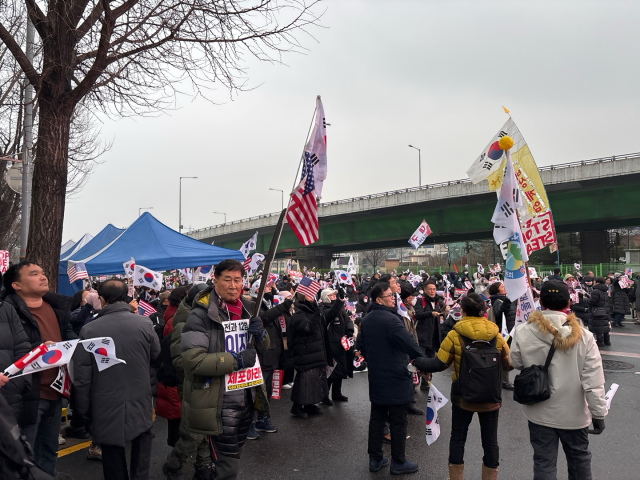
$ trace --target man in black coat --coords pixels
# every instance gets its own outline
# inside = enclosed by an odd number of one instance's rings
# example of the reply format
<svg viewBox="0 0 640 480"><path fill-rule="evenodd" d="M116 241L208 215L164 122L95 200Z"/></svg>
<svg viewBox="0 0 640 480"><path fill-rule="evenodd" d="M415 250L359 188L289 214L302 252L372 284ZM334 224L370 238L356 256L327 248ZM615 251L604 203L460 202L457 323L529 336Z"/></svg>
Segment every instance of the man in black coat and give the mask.
<svg viewBox="0 0 640 480"><path fill-rule="evenodd" d="M71 328L69 321L71 297L60 295L49 291L48 280L41 267L34 263L23 261L10 267L4 275L3 282L5 289L3 300L15 309L29 340L31 350L44 342L48 344L77 338ZM49 386L55 381L58 374L57 367L32 374L32 389L24 395L22 412L18 420L23 434L34 448L36 464L50 475L55 476L55 472L62 407L61 394Z"/></svg>
<svg viewBox="0 0 640 480"><path fill-rule="evenodd" d="M391 474L416 473L419 465L406 459L405 452L407 417L407 407L413 400L413 389L412 376L407 367L408 360L423 356L423 353L396 313L395 296L387 282L378 282L371 292L372 304L371 310L362 321L361 337L360 342L362 354L367 360L370 373L369 378L369 393L371 404L368 447L370 471L377 472L389 464L389 460L383 456L382 448L383 434L385 420L389 421L391 433L391 449L392 455Z"/></svg>
<svg viewBox="0 0 640 480"><path fill-rule="evenodd" d="M31 385L31 376L27 375L14 378L9 381L7 377L2 375L6 368L25 355L30 351L30 344L21 322L13 307L0 299L0 387L3 381L8 383L0 389L0 393L7 401L13 412L16 421L20 418L20 414L22 409L23 397ZM0 281L3 275L0 272Z"/></svg>
<svg viewBox="0 0 640 480"><path fill-rule="evenodd" d="M102 447L103 472L105 480L128 479L147 479L150 466L152 439L152 391L150 377L151 363L160 355L160 344L151 322L148 318L132 313L127 301L128 287L122 280L110 279L101 284L98 291L103 307L96 319L84 326L80 332L81 339L111 337L114 343L117 357L127 363L118 363L100 371L92 354L81 347L76 348L73 359L76 401L76 414L87 416L92 427L93 442ZM132 446L130 477L127 467L125 448L128 441Z"/></svg>

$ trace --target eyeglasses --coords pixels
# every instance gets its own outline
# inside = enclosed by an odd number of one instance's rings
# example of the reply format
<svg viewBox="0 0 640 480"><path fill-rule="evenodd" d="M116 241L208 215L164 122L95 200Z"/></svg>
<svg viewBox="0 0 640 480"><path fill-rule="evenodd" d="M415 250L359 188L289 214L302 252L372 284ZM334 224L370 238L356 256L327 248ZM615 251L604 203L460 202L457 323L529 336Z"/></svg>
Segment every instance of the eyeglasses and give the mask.
<svg viewBox="0 0 640 480"><path fill-rule="evenodd" d="M388 295L383 295L377 298L393 298L396 296L392 293Z"/></svg>

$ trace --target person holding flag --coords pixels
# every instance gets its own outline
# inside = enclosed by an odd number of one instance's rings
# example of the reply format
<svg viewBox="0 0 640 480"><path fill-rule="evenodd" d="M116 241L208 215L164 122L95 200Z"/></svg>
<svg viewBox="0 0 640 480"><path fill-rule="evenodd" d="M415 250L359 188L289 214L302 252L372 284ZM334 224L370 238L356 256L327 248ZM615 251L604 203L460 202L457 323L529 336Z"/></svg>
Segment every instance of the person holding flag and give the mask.
<svg viewBox="0 0 640 480"><path fill-rule="evenodd" d="M34 348L43 343L49 344L77 338L69 323L71 298L49 291L48 280L42 268L38 265L29 261L23 261L11 266L4 275L3 282L5 289L2 300L13 307L21 321L30 343L30 347ZM24 397L23 406L19 422L23 434L34 448L36 464L46 473L55 476L55 471L61 421L62 403L61 394L50 386L58 377L58 367L31 374L32 388Z"/></svg>

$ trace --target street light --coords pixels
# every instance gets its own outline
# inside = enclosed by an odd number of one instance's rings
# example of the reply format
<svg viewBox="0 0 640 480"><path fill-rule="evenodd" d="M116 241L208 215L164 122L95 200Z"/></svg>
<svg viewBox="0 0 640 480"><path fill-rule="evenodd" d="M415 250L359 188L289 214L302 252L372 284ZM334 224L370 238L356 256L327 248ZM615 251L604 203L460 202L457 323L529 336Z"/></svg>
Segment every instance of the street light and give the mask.
<svg viewBox="0 0 640 480"><path fill-rule="evenodd" d="M420 148L410 145L408 145L408 146L417 150L418 150L419 154L419 186L421 186L421 153Z"/></svg>
<svg viewBox="0 0 640 480"><path fill-rule="evenodd" d="M179 177L180 180L179 185L179 233L181 233L182 228L183 228L181 220L181 183L182 179L196 179L199 177Z"/></svg>
<svg viewBox="0 0 640 480"><path fill-rule="evenodd" d="M277 191L281 192L281 210L285 209L284 208L284 203L283 198L284 194L283 190L276 189L272 188L268 188L270 189L268 190Z"/></svg>
<svg viewBox="0 0 640 480"><path fill-rule="evenodd" d="M140 207L139 210L139 217L141 214L141 210L144 210L142 209L146 210L153 209L153 207Z"/></svg>
<svg viewBox="0 0 640 480"><path fill-rule="evenodd" d="M211 213L224 215L224 222L226 225L226 213L220 212L213 212Z"/></svg>

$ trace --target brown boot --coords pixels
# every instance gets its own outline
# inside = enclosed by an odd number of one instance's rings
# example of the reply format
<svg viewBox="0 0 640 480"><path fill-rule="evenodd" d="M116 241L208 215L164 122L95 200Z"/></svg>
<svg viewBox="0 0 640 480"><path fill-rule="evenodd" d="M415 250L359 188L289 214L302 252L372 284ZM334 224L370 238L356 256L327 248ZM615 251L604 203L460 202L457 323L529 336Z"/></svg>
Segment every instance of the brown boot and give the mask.
<svg viewBox="0 0 640 480"><path fill-rule="evenodd" d="M498 468L492 468L486 467L483 463L482 468L482 480L496 480L497 478L498 472Z"/></svg>
<svg viewBox="0 0 640 480"><path fill-rule="evenodd" d="M463 480L463 476L464 464L448 464L449 472L449 479L447 480Z"/></svg>

